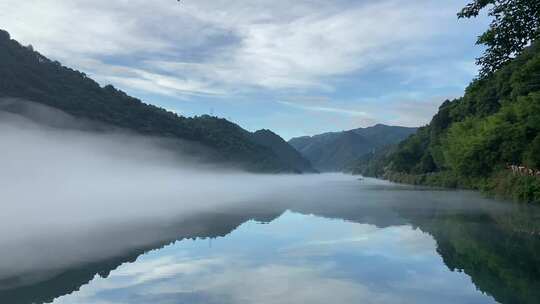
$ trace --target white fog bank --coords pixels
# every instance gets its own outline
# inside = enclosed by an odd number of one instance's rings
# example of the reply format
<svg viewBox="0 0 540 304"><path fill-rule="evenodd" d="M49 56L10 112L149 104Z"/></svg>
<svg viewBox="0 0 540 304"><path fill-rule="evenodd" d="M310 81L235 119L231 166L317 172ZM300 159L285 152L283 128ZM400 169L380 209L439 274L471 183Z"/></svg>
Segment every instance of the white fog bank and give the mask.
<svg viewBox="0 0 540 304"><path fill-rule="evenodd" d="M193 157L183 157L177 152L158 148L157 139L138 136L121 131L99 132L83 131L79 121L62 113L52 112L54 124L47 125L21 115L3 111L0 104L0 206L1 210L0 231L0 280L25 274L29 282L41 279L35 273L41 271L41 276L50 276L64 267L120 254L127 250L173 236L157 232L136 233L126 228L144 224L177 221L195 214L224 209L237 203L270 201L279 197L283 198L304 186L319 190L318 184L333 179L351 179L340 175L258 175L197 163ZM74 123L78 124L76 128L57 128ZM48 113L38 106L41 119ZM9 286L0 286L0 290Z"/></svg>

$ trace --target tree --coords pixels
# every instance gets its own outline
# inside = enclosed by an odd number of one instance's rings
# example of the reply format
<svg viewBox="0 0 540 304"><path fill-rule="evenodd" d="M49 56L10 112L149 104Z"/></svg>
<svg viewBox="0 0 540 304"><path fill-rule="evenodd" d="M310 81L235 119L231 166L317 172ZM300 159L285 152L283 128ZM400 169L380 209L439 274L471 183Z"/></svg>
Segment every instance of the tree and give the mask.
<svg viewBox="0 0 540 304"><path fill-rule="evenodd" d="M478 37L477 44L486 45L487 48L482 56L477 59L477 64L481 66L480 74L481 78L489 75L504 65L510 60L521 53L523 49L537 39L540 35L540 0L475 0L463 8L458 14L458 18L466 18L477 17L484 8L490 7L488 15L494 18L491 23L488 30Z"/></svg>

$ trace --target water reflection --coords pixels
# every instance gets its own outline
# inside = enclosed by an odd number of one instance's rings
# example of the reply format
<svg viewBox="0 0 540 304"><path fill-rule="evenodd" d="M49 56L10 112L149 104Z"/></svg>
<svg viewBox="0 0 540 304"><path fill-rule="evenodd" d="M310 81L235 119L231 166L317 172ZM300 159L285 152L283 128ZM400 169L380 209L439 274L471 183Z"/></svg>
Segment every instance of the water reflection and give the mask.
<svg viewBox="0 0 540 304"><path fill-rule="evenodd" d="M491 299L477 292L465 275L448 271L435 251L435 243L430 236L408 226L397 226L381 228L371 225L332 220L288 212L268 225L259 225L252 221L243 225L226 238L213 240L211 248L206 240L180 242L144 256L134 264L125 264L106 279L98 278L75 294L58 299L55 303L271 303L454 303L494 303Z"/></svg>
<svg viewBox="0 0 540 304"><path fill-rule="evenodd" d="M539 213L536 207L505 204L482 199L474 193L438 191L393 185L377 181L340 181L329 185L324 193L300 189L295 197L284 198L277 196L274 202L251 202L195 216L170 226L147 226L161 236L160 240L119 256L93 261L59 271L59 275L31 284L17 284L16 278L0 282L0 303L104 303L411 303L536 303L540 296L540 270Z"/></svg>

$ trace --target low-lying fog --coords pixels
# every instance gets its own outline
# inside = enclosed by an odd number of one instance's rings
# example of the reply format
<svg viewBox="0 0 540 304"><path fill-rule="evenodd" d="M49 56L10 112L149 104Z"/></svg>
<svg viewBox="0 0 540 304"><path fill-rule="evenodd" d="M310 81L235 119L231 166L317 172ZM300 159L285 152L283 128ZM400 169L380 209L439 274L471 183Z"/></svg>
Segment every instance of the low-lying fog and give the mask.
<svg viewBox="0 0 540 304"><path fill-rule="evenodd" d="M199 163L191 156L182 156L176 151L161 148L160 139L138 136L119 130L92 132L86 130L97 128L91 123L79 121L64 113L43 106L20 100L6 99L0 101L0 205L1 209L0 232L0 280L21 275L18 285L41 279L36 273L49 277L69 265L120 254L124 251L171 237L161 230L152 233L148 227L180 220L198 213L220 209L242 202L262 203L286 197L302 186L313 185L333 179L351 178L337 175L328 176L256 175ZM135 227L146 227L135 234ZM0 285L0 289L14 287Z"/></svg>
<svg viewBox="0 0 540 304"><path fill-rule="evenodd" d="M405 224L402 219L388 211L397 206L421 212L434 206L469 212L481 209L482 201L477 196L433 191L403 191L411 188L375 181L363 184L351 176L336 174L290 175L273 175L253 174L209 164L195 157L199 148L185 142L179 145L184 153L179 153L177 142L174 150L168 140L139 136L94 123L78 120L66 114L44 106L20 100L0 99L0 291L46 280L72 267L131 254L135 250L149 249L182 237L222 235L249 218L265 219L275 216L288 209L306 214L312 213L332 218L349 219L358 222L392 224ZM489 210L493 211L496 205L489 201Z"/></svg>

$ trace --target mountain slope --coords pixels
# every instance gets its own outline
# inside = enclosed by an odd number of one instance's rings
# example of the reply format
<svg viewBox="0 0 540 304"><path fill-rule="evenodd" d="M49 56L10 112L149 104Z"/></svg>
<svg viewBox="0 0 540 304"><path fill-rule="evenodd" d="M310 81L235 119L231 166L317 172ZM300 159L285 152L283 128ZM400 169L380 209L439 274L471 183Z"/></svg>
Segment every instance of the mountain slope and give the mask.
<svg viewBox="0 0 540 304"><path fill-rule="evenodd" d="M88 119L131 130L141 134L191 141L207 147L216 153L211 153L215 161L239 165L249 170L267 172L297 172L296 166L291 166L290 160L283 160L270 148L254 142L248 132L237 125L226 120L205 115L191 118L183 117L152 105L146 104L109 85L102 87L83 73L63 66L58 62L49 60L29 47L24 47L11 38L7 32L0 30L0 97L11 97L20 98L43 104L63 111L78 118Z"/></svg>
<svg viewBox="0 0 540 304"><path fill-rule="evenodd" d="M289 166L299 172L317 172L312 167L311 163L306 159L296 150L283 139L281 137L269 130L263 129L264 130L259 130L251 134L251 139L255 142L261 145L269 148L282 160Z"/></svg>
<svg viewBox="0 0 540 304"><path fill-rule="evenodd" d="M326 133L320 135L300 137L291 139L289 143L311 162L316 169L322 171L341 171L347 168L349 165L362 156L375 150L388 145L397 143L416 131L416 128L397 127L379 124L374 126L366 128L360 128L347 131Z"/></svg>
<svg viewBox="0 0 540 304"><path fill-rule="evenodd" d="M419 129L417 133L401 143L385 160L376 164L379 168L373 172L384 172L383 176L395 181L414 183L479 189L523 201L540 201L540 43L534 43L520 55L488 78L474 80L467 88L463 97L443 103L429 125ZM517 172L509 170L508 165L524 168Z"/></svg>

